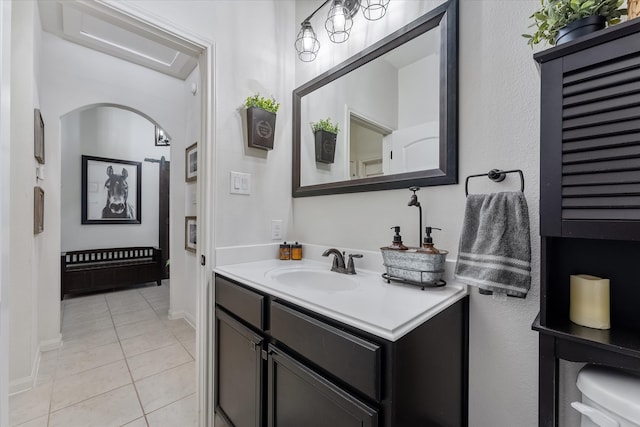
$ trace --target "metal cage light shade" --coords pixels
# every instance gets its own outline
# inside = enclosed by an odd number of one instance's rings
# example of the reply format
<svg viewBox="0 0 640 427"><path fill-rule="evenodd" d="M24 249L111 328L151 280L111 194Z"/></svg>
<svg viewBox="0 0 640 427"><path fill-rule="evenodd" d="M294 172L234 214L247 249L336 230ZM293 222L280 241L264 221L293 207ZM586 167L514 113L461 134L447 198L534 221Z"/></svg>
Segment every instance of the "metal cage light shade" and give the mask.
<svg viewBox="0 0 640 427"><path fill-rule="evenodd" d="M361 3L363 14L366 19L372 21L381 19L386 13L387 8L390 0L362 0Z"/></svg>
<svg viewBox="0 0 640 427"><path fill-rule="evenodd" d="M295 41L295 46L299 59L305 62L312 62L316 57L320 47L320 44L314 31L309 21L304 21Z"/></svg>
<svg viewBox="0 0 640 427"><path fill-rule="evenodd" d="M344 42L349 38L349 34L353 24L353 20L350 13L349 9L345 7L344 0L334 0L334 1L329 11L325 26L330 40L335 43L340 43Z"/></svg>

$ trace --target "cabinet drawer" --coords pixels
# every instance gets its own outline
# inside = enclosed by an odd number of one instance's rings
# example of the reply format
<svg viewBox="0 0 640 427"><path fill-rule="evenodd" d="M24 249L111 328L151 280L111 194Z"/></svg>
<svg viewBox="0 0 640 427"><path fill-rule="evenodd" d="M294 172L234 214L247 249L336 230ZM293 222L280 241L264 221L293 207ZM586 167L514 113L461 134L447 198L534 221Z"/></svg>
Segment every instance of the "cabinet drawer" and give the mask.
<svg viewBox="0 0 640 427"><path fill-rule="evenodd" d="M215 299L217 304L225 308L253 326L264 331L265 321L264 311L265 298L264 296L240 286L220 276L216 275L215 284Z"/></svg>
<svg viewBox="0 0 640 427"><path fill-rule="evenodd" d="M381 361L381 347L347 332L331 326L276 302L271 302L270 332L274 338L321 368L375 400L380 401Z"/></svg>

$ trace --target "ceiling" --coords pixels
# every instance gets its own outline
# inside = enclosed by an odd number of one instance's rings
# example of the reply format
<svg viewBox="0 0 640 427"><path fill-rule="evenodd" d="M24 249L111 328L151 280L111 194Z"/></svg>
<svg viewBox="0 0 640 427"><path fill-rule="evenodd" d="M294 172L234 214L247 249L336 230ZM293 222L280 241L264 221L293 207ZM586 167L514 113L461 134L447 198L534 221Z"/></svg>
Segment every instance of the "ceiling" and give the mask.
<svg viewBox="0 0 640 427"><path fill-rule="evenodd" d="M43 30L67 40L102 52L180 79L185 80L197 65L200 52L188 43L157 27L145 24L124 14L120 14L101 4L84 0L66 1L39 0L39 8Z"/></svg>

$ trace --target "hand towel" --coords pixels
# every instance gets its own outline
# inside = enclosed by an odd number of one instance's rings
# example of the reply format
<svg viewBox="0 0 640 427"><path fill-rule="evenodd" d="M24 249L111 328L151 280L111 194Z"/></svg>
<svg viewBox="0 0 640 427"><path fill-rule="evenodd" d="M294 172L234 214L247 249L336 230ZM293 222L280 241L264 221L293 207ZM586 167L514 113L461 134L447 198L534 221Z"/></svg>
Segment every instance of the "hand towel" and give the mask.
<svg viewBox="0 0 640 427"><path fill-rule="evenodd" d="M477 287L484 291L501 292L511 296L524 298L530 288L531 278L531 253L529 216L526 200L522 192L505 192L489 194L472 194L467 197L463 224L455 273L455 277L462 282Z"/></svg>

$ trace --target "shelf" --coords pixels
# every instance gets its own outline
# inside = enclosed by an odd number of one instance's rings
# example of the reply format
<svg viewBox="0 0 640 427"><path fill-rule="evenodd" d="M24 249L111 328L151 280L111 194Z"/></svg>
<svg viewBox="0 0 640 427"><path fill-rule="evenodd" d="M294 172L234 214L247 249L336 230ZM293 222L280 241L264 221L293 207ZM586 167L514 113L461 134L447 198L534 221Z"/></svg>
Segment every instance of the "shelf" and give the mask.
<svg viewBox="0 0 640 427"><path fill-rule="evenodd" d="M568 320L553 323L553 325L544 326L540 325L540 316L538 315L532 325L532 329L560 340L575 344L580 346L581 352L576 353L577 346L559 345L558 351L565 351L568 360L601 363L606 363L606 361L599 361L598 357L603 351L623 356L627 361L626 366L640 370L640 332L626 329L619 329L602 330L585 327L575 324ZM588 351L589 347L594 351Z"/></svg>

